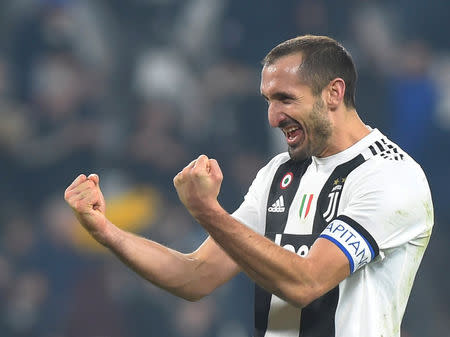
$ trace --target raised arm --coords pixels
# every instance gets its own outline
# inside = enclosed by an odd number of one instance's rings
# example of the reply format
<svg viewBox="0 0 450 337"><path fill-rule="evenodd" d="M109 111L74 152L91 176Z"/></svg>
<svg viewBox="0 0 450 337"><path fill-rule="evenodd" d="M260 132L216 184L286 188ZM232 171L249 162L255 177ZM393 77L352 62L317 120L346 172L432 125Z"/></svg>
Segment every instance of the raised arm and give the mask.
<svg viewBox="0 0 450 337"><path fill-rule="evenodd" d="M245 273L259 285L268 291L299 307L303 307L335 287L350 274L349 261L342 251L332 242L321 238L317 239L306 257L302 257L293 252L283 248L237 221L222 208L217 201L222 179L222 174L216 161L203 155L184 169L175 177L174 182L180 199L192 215L210 234L221 247L232 257Z"/></svg>
<svg viewBox="0 0 450 337"><path fill-rule="evenodd" d="M72 184L65 190L65 199L73 210L77 218L86 230L100 243L107 247L121 260L140 275L157 286L170 292L175 295L191 301L197 300L208 294L237 274L241 270L238 266L216 243L212 238L208 238L197 250L189 254L184 254L159 244L155 242L125 231L117 227L108 220L105 215L106 205L99 184L99 177L94 174L87 177L83 174L76 178Z"/></svg>

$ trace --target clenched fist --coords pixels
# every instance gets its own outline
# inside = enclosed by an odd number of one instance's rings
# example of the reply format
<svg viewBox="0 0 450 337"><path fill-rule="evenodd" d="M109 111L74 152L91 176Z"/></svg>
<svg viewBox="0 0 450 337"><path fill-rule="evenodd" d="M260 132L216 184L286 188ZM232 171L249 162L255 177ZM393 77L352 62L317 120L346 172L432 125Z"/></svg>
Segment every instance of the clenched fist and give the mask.
<svg viewBox="0 0 450 337"><path fill-rule="evenodd" d="M99 178L96 174L92 174L87 177L83 174L78 176L66 190L64 196L66 201L70 206L74 212L76 217L86 230L98 241L103 244L105 240L104 236L108 222L105 216L105 211L106 207L104 198L99 186Z"/></svg>
<svg viewBox="0 0 450 337"><path fill-rule="evenodd" d="M220 167L215 159L209 159L206 155L202 155L193 161L174 177L174 184L181 201L192 215L197 219L204 213L214 209L219 206L217 199L222 181L223 177Z"/></svg>

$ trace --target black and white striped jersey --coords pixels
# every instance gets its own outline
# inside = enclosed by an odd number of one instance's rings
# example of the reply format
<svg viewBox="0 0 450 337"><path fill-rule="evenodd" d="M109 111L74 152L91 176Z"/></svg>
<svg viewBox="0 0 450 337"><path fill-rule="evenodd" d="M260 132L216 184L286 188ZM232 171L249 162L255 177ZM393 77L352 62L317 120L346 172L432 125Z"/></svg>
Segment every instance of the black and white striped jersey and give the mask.
<svg viewBox="0 0 450 337"><path fill-rule="evenodd" d="M278 155L259 171L241 205L233 214L236 219L285 248L305 257L315 240L320 236L336 244L348 257L351 275L334 289L302 309L297 308L257 286L255 290L255 337L359 337L400 336L400 326L415 275L429 240L433 224L433 206L427 180L420 166L409 156L375 128L370 134L346 150L325 158L312 158L301 163L292 161L287 153Z"/></svg>

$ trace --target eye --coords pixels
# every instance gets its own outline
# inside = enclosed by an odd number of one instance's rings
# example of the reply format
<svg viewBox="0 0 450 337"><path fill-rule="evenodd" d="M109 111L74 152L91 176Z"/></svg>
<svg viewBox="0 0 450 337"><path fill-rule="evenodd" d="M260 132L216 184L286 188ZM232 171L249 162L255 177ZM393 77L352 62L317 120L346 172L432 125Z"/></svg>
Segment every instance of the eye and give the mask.
<svg viewBox="0 0 450 337"><path fill-rule="evenodd" d="M281 103L284 105L288 105L292 103L293 103L294 99L295 98L291 95L287 93L281 92L282 93L278 93L275 95L275 99L276 99Z"/></svg>

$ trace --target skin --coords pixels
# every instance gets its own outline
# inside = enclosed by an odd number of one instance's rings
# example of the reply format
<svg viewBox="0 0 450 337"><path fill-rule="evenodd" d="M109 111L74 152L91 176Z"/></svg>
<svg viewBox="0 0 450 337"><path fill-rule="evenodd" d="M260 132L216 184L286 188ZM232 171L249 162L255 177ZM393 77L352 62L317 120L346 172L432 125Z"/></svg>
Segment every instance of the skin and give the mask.
<svg viewBox="0 0 450 337"><path fill-rule="evenodd" d="M223 176L217 161L201 155L184 168L173 180L180 200L191 214L211 236L196 250L189 254L183 254L118 228L105 217L105 203L99 184L99 177L94 174L87 177L82 173L66 190L65 198L80 222L96 240L107 247L126 264L150 282L176 295L192 301L198 300L229 280L242 270L259 285L296 306L304 307L336 286L349 275L349 262L338 246L325 239L317 239L306 257L301 257L279 246L235 220L220 205L217 200ZM344 103L345 83L340 77L332 80L317 97L312 94L310 88L301 82L297 71L301 61L301 55L295 54L283 57L262 69L261 93L268 103L268 115L270 126L285 130L292 126L301 126L302 131L294 141L289 141L289 152L294 159L299 160L311 155L325 157L339 152L349 147L369 133L354 109L347 108Z"/></svg>
<svg viewBox="0 0 450 337"><path fill-rule="evenodd" d="M288 148L289 152L294 159L300 160L311 156L326 157L342 151L354 144L368 134L368 130L360 119L355 109L347 108L343 101L345 90L345 82L340 78L333 79L322 91L320 96L314 96L310 88L302 82L297 70L301 62L301 54L292 54L278 59L275 63L265 66L262 71L260 91L268 104L268 116L270 127L286 130L289 126L300 125L304 132L304 141Z"/></svg>

